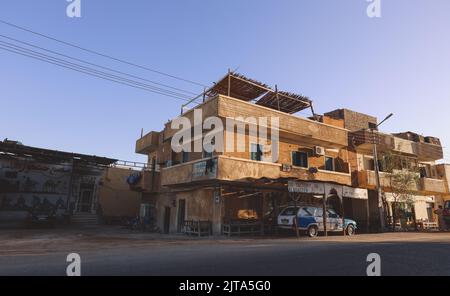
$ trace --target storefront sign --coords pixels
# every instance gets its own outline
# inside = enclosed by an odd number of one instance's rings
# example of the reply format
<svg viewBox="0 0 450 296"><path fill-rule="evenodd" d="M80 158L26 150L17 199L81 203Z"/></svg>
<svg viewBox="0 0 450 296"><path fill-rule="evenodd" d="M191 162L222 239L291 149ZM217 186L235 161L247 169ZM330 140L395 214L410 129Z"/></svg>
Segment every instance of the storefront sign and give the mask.
<svg viewBox="0 0 450 296"><path fill-rule="evenodd" d="M366 189L349 187L347 186L343 186L343 196L348 198L363 199L368 199L368 190Z"/></svg>
<svg viewBox="0 0 450 296"><path fill-rule="evenodd" d="M193 174L193 179L211 178L215 178L216 177L217 167L217 159L211 159L209 160L203 161L196 163L193 164L193 171L192 176Z"/></svg>
<svg viewBox="0 0 450 296"><path fill-rule="evenodd" d="M417 202L423 202L434 203L435 201L435 196L426 196L412 195L411 198L412 201ZM390 202L396 202L394 201L401 202L405 202L405 198L399 197L394 196L392 193L387 192L386 194L385 192L386 200Z"/></svg>
<svg viewBox="0 0 450 296"><path fill-rule="evenodd" d="M318 183L310 182L296 181L290 180L292 181L288 181L288 188L289 192L294 193L316 194L321 195L327 194L328 196L336 194L340 197L343 197L359 199L368 199L368 193L367 189L356 188L328 183Z"/></svg>
<svg viewBox="0 0 450 296"><path fill-rule="evenodd" d="M301 181L288 181L288 188L289 192L301 193L312 194L322 194L322 196L325 192L324 184L322 183L303 182Z"/></svg>

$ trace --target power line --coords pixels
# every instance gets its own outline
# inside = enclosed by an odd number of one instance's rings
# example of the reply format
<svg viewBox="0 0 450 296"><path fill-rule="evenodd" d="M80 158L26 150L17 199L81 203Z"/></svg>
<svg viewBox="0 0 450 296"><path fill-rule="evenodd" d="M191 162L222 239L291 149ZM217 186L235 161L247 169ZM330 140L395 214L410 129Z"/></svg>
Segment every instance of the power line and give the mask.
<svg viewBox="0 0 450 296"><path fill-rule="evenodd" d="M44 58L60 63L81 69L87 71L106 76L112 78L124 81L130 83L138 85L154 90L183 98L186 97L182 94L167 90L156 87L132 80L115 75L84 66L61 59L57 58L32 50L12 44L4 41L0 41L0 44L8 48L16 50Z"/></svg>
<svg viewBox="0 0 450 296"><path fill-rule="evenodd" d="M181 100L185 101L189 101L189 99L179 97L155 90L146 87L131 83L126 82L120 79L111 78L107 77L112 75L95 74L97 73L93 72L85 70L79 69L83 67L74 67L66 65L63 63L54 62L51 58L42 57L37 54L28 53L25 51L18 49L13 49L3 46L5 45L0 45L0 49L13 53L28 57L35 59L55 65L82 73L99 78L110 81L125 85L139 89L144 90L155 93ZM100 70L96 72L101 72Z"/></svg>
<svg viewBox="0 0 450 296"><path fill-rule="evenodd" d="M183 78L160 71L144 66L131 62L118 58L113 57L109 55L96 51L82 47L73 43L67 42L29 29L11 23L0 19L0 23L13 27L20 30L25 31L50 40L75 48L82 50L86 52L100 56L125 64L155 73L168 77L189 83L200 86L205 87L209 87L205 85L188 79Z"/></svg>
<svg viewBox="0 0 450 296"><path fill-rule="evenodd" d="M80 70L74 67L66 66L62 64L56 63L48 59L38 57L35 55L24 53L17 50L13 50L0 46L0 49L2 49L6 51L18 54L45 62L65 68L89 75L106 80L114 82L132 87L143 90L163 95L174 98L180 100L187 100L182 98L176 97L168 94L157 92L159 91L150 90L144 87L139 86L127 83L119 80L108 78L107 77L86 71Z"/></svg>
<svg viewBox="0 0 450 296"><path fill-rule="evenodd" d="M108 67L102 66L98 64L93 63L77 58L64 54L51 50L26 42L10 37L0 34L0 37L2 37L22 44L48 52L61 56L77 61L97 67L103 69L124 75L142 80L151 83L172 89L180 91L191 94L192 95L197 95L197 93L192 92L164 84L150 80L131 74L113 69Z"/></svg>

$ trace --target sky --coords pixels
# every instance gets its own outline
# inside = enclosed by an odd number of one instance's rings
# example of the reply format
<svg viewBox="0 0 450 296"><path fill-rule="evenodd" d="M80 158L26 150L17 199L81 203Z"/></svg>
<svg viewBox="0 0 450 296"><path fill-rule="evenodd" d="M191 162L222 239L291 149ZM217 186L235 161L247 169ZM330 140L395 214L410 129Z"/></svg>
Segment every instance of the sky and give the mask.
<svg viewBox="0 0 450 296"><path fill-rule="evenodd" d="M229 68L283 90L304 94L313 99L317 114L344 107L383 118L392 111L395 115L380 128L386 132L413 131L442 138L446 160L450 162L450 0L381 0L381 18L369 18L365 12L369 3L364 0L230 0L226 1L194 0L161 0L143 1L81 0L81 18L69 18L66 14L67 0L0 0L0 19L89 49L202 84L209 85L224 76ZM32 146L145 162L145 156L134 153L135 143L142 131L161 130L167 120L178 116L183 101L100 79L8 52L0 49L0 139L8 138ZM0 23L0 34L108 67L195 93L202 93L203 87L103 58L11 27Z"/></svg>

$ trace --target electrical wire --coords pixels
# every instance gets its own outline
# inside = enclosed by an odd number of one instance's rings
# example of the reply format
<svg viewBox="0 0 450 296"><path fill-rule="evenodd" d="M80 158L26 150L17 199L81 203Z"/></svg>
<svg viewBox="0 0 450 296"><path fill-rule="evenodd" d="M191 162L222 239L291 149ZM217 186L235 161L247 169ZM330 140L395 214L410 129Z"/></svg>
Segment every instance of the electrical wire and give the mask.
<svg viewBox="0 0 450 296"><path fill-rule="evenodd" d="M93 63L58 52L41 47L27 42L23 41L7 36L0 34L0 37L29 46L35 48L54 54L74 60L103 69L124 75L134 78L149 82L150 83L169 88L175 90L184 92L193 95L197 95L199 94L193 92L174 87L164 84L150 80L131 74L113 69L108 67L102 66L98 64Z"/></svg>
<svg viewBox="0 0 450 296"><path fill-rule="evenodd" d="M64 41L30 29L8 22L4 20L0 19L0 23L2 23L8 26L45 38L68 46L93 54L118 62L139 68L145 70L162 75L168 77L181 81L204 87L209 87L205 85L194 81L170 74L144 66L128 61L105 54L98 51L93 50L85 48L70 42Z"/></svg>
<svg viewBox="0 0 450 296"><path fill-rule="evenodd" d="M178 96L183 99L184 95L169 91L149 85L128 79L115 75L104 72L91 68L79 65L80 64L73 63L47 55L31 50L2 41L0 41L0 44L5 47L36 56L54 61L55 62L74 67L87 71L102 75L119 80L121 80L129 83L134 84L151 89L162 92L166 92L171 95Z"/></svg>
<svg viewBox="0 0 450 296"><path fill-rule="evenodd" d="M99 75L104 76L128 83L125 85L133 84L150 91L156 91L156 93L173 97L175 96L177 99L181 99L185 101L189 101L185 95L164 89L149 85L108 73L104 72L77 64L69 62L66 60L60 59L32 50L10 43L0 40L0 44L4 46L2 49L6 50L4 47L15 50L14 53L25 53L34 57L38 56L39 57L47 60L49 59L53 62L58 63L61 67L61 64L72 67L69 69L76 70L73 67ZM18 41L25 44L38 48L63 56L89 64L102 68L110 70L117 73L122 73L128 76L133 76L133 75L105 67L82 60L68 56L63 54L52 51L17 40ZM5 37L11 40L15 40L17 39L12 38L2 35L0 36ZM82 73L89 74L84 72Z"/></svg>
<svg viewBox="0 0 450 296"><path fill-rule="evenodd" d="M121 84L155 93L174 98L180 100L187 101L191 100L185 98L172 95L168 93L159 91L147 86L142 86L141 87L142 83L131 82L131 84L125 81L129 79L118 78L114 78L115 75L104 74L100 71L95 71L84 70L81 68L87 68L82 66L71 66L66 64L74 64L72 63L66 63L54 62L55 58L48 58L41 54L36 54L30 53L24 50L16 49L10 46L0 45L0 49L13 53L28 57L69 69L92 76ZM99 74L95 73L99 72Z"/></svg>

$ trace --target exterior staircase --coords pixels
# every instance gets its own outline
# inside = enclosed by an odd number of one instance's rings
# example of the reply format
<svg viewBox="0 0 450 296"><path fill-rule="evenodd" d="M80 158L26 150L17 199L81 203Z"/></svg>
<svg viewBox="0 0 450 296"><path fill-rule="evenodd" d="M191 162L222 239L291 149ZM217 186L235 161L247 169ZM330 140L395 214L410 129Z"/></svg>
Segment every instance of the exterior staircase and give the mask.
<svg viewBox="0 0 450 296"><path fill-rule="evenodd" d="M97 215L98 214L79 212L75 212L71 218L71 223L73 226L88 227L94 227L99 225L100 223L99 219Z"/></svg>

